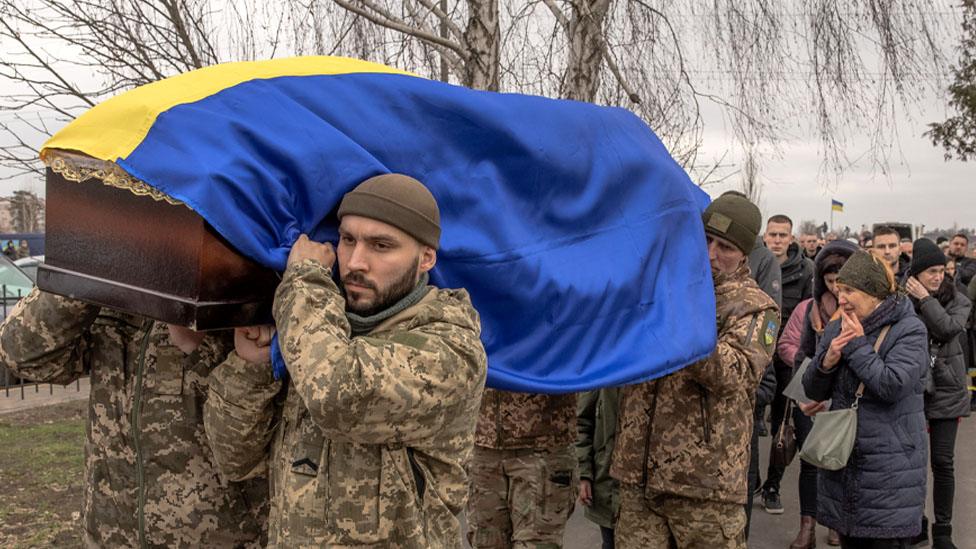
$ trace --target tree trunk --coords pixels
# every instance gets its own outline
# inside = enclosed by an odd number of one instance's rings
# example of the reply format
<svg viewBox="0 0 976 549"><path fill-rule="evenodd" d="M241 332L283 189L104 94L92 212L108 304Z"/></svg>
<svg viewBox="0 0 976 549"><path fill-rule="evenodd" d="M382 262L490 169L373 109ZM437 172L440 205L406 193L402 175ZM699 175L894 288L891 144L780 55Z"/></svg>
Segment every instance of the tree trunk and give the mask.
<svg viewBox="0 0 976 549"><path fill-rule="evenodd" d="M498 0L468 0L469 15L464 37L468 57L464 65L464 85L476 89L498 91L500 86L500 34Z"/></svg>
<svg viewBox="0 0 976 549"><path fill-rule="evenodd" d="M605 46L604 33L604 24L611 2L610 0L573 0L572 5L572 16L569 23L569 57L561 84L560 97L590 102L594 102L598 90Z"/></svg>

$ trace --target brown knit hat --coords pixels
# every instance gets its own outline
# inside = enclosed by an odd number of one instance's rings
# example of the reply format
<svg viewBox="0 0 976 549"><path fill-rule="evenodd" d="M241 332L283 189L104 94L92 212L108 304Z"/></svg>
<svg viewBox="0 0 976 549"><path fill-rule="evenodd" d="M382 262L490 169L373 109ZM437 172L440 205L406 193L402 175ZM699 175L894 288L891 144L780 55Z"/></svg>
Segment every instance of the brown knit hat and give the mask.
<svg viewBox="0 0 976 549"><path fill-rule="evenodd" d="M895 282L893 273L885 262L873 254L863 251L856 251L845 263L838 273L837 282L864 292L877 298L883 299L897 291L897 286Z"/></svg>
<svg viewBox="0 0 976 549"><path fill-rule="evenodd" d="M754 204L742 193L735 191L728 191L710 203L703 214L703 221L706 233L727 239L739 248L747 256L755 246L758 235L761 228L762 218L759 208Z"/></svg>
<svg viewBox="0 0 976 549"><path fill-rule="evenodd" d="M366 180L344 196L338 210L338 216L340 220L346 215L358 215L387 223L400 229L409 234L425 245L438 249L441 231L438 205L429 190L418 180L402 174L382 174Z"/></svg>

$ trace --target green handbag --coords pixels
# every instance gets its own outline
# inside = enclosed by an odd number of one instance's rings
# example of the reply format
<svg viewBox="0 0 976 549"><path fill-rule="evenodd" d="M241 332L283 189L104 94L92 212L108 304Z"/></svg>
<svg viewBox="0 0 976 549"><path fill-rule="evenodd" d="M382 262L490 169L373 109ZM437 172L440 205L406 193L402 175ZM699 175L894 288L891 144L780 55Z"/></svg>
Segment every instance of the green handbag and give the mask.
<svg viewBox="0 0 976 549"><path fill-rule="evenodd" d="M854 447L857 430L857 408L865 388L862 381L857 390L852 408L818 413L813 418L813 426L802 446L800 453L801 459L819 468L831 471L840 470L846 466ZM884 326L874 346L875 353L877 353L891 326Z"/></svg>

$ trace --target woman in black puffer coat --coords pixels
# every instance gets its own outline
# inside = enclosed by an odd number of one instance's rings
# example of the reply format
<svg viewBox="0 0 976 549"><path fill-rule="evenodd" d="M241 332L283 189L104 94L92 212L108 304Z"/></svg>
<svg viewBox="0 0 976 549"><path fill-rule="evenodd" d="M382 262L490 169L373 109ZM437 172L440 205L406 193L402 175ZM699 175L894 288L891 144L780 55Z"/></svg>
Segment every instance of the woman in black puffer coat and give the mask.
<svg viewBox="0 0 976 549"><path fill-rule="evenodd" d="M928 239L920 239L914 243L912 264L906 286L917 314L928 328L930 364L926 380L925 411L929 426L930 460L933 476L933 501L935 521L932 526L933 549L956 549L950 537L954 495L954 449L960 418L970 414L967 371L963 349L966 325L971 307L968 298L958 291L954 280L945 274L946 258L938 247ZM927 533L923 531L918 541L922 541ZM923 530L927 526L923 520Z"/></svg>

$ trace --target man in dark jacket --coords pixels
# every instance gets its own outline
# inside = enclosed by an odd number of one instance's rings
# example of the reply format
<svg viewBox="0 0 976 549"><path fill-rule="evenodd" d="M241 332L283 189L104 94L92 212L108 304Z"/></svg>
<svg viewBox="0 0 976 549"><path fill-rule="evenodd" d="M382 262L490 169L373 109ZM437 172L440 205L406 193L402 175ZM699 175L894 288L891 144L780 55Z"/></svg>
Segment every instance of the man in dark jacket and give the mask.
<svg viewBox="0 0 976 549"><path fill-rule="evenodd" d="M584 508L584 516L601 527L602 549L614 549L614 531L613 526L619 502L619 489L617 481L610 476L610 468L614 445L619 404L619 388L606 388L582 393L579 398L577 416L578 437L576 445L579 462L579 474L580 480L579 499Z"/></svg>
<svg viewBox="0 0 976 549"><path fill-rule="evenodd" d="M760 469L759 436L769 436L764 417L765 408L772 403L776 389L776 377L772 361L767 366L763 379L757 392L753 433L750 445L750 460L748 474L748 489L746 508L746 537L748 538L751 522L751 513L755 494L761 483ZM748 257L751 276L761 290L776 302L777 306L781 308L782 302L781 269L776 257L764 244L763 239L757 237L756 244Z"/></svg>
<svg viewBox="0 0 976 549"><path fill-rule="evenodd" d="M924 322L929 334L929 352L932 359L926 384L925 411L928 420L933 480L933 499L935 521L932 526L933 549L955 549L950 536L954 494L954 452L959 418L970 415L970 401L967 372L962 349L966 327L971 308L968 298L958 291L953 280L945 276L946 257L937 245L926 239L919 239L914 244L912 265L906 287L918 315ZM927 526L923 521L923 531L919 541L923 541L928 535Z"/></svg>
<svg viewBox="0 0 976 549"><path fill-rule="evenodd" d="M856 252L838 272L838 301L842 317L829 323L803 379L806 395L816 402L800 405L807 414L815 414L826 409L826 400L831 399L831 410L851 409L857 403L857 427L854 447L846 466L836 471L820 470L818 492L818 522L839 532L842 546L859 547L906 547L909 540L919 533L925 500L927 439L925 429L923 378L929 363L926 327L916 315L909 300L898 295L895 279L880 259L864 252Z"/></svg>
<svg viewBox="0 0 976 549"><path fill-rule="evenodd" d="M755 495L761 485L759 441L760 434L759 425L763 422L762 413L773 401L776 393L777 381L772 359L767 366L756 392L756 412L752 438L750 444L750 460L748 474L748 485L747 502L745 507L746 515L746 538L748 539L751 527L751 514Z"/></svg>
<svg viewBox="0 0 976 549"><path fill-rule="evenodd" d="M814 267L814 262L804 256L801 249L795 242L792 234L793 224L791 219L784 215L773 215L767 222L764 238L766 246L774 255L780 264L782 280L782 326L786 324L794 309L801 301L812 296ZM771 408L771 433L775 436L784 421L787 399L782 394L792 376L792 364L787 364L776 355L773 362L777 385ZM765 510L772 514L783 514L783 508L780 498L780 483L784 473L784 468L777 465L770 459L766 480L763 486L763 502Z"/></svg>
<svg viewBox="0 0 976 549"><path fill-rule="evenodd" d="M965 293L970 282L976 274L976 259L967 256L967 252L969 247L969 237L964 233L958 233L951 238L947 254L956 261L956 283L960 290Z"/></svg>
<svg viewBox="0 0 976 549"><path fill-rule="evenodd" d="M758 286L771 298L776 302L777 306L782 306L782 284L781 267L775 256L764 244L761 238L757 238L756 245L749 253L748 260L751 276Z"/></svg>
<svg viewBox="0 0 976 549"><path fill-rule="evenodd" d="M818 240L817 235L813 232L801 232L800 239L800 246L803 251L803 256L811 260L815 259L821 248L818 244Z"/></svg>
<svg viewBox="0 0 976 549"><path fill-rule="evenodd" d="M901 281L905 275L910 264L910 259L901 253L900 244L900 238L897 230L887 226L882 226L875 229L872 251L886 262L894 274L897 281Z"/></svg>

